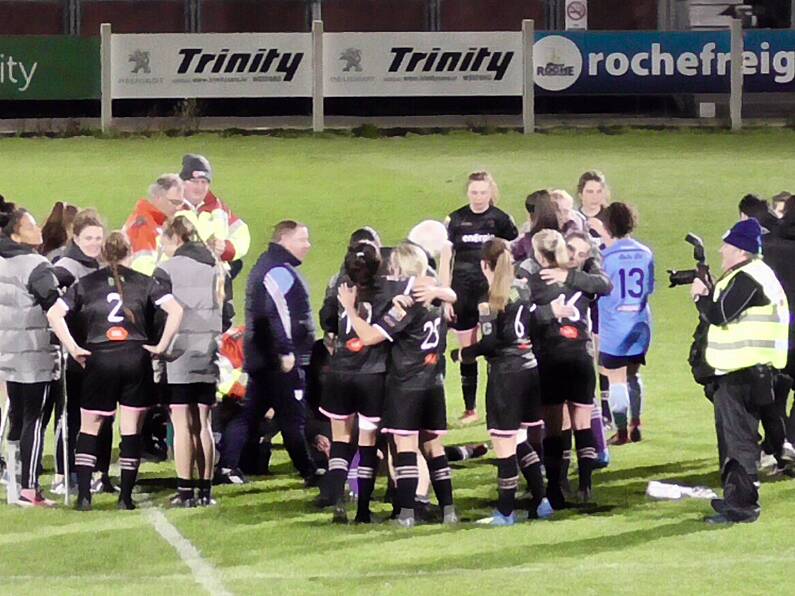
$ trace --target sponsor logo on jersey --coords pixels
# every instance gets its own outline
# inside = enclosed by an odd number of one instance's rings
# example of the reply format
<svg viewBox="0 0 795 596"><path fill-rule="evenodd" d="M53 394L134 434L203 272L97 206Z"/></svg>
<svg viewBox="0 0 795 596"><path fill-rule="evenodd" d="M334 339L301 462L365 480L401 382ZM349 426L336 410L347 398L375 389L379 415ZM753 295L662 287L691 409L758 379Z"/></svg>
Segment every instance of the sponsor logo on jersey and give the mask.
<svg viewBox="0 0 795 596"><path fill-rule="evenodd" d="M464 234L461 238L463 242L478 243L484 243L489 240L494 238L494 234L481 234L476 233L472 234Z"/></svg>
<svg viewBox="0 0 795 596"><path fill-rule="evenodd" d="M106 336L109 341L123 341L127 340L128 336L127 330L123 327L118 326L114 326L107 329Z"/></svg>
<svg viewBox="0 0 795 596"><path fill-rule="evenodd" d="M356 353L361 352L365 347L361 339L357 337L358 338L353 338L348 340L345 345L346 349L351 352Z"/></svg>
<svg viewBox="0 0 795 596"><path fill-rule="evenodd" d="M560 333L564 338L569 339L577 339L579 336L579 330L573 326L568 325L560 327Z"/></svg>
<svg viewBox="0 0 795 596"><path fill-rule="evenodd" d="M434 366L438 364L439 357L437 353L430 353L425 356L424 360L424 364L427 366Z"/></svg>

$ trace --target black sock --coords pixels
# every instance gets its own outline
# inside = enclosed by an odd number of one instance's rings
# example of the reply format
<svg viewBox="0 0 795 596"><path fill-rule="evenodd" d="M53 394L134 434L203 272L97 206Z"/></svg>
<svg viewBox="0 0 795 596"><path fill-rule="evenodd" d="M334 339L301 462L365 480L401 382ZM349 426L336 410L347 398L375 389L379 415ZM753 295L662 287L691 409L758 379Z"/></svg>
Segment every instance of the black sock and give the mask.
<svg viewBox="0 0 795 596"><path fill-rule="evenodd" d="M80 432L77 439L75 458L75 467L78 477L78 500L91 499L91 494L90 490L92 475L96 465L97 436Z"/></svg>
<svg viewBox="0 0 795 596"><path fill-rule="evenodd" d="M408 509L414 510L415 497L418 485L419 473L417 463L417 452L398 452L395 461L395 471L397 490L397 503L400 508L401 513Z"/></svg>
<svg viewBox="0 0 795 596"><path fill-rule="evenodd" d="M574 431L574 437L577 450L577 454L579 481L579 491L591 490L591 477L597 457L596 443L592 431L588 429Z"/></svg>
<svg viewBox="0 0 795 596"><path fill-rule="evenodd" d="M343 497L349 467L356 450L356 446L350 443L338 441L333 441L331 445L328 467L328 471L324 480L331 503L335 503Z"/></svg>
<svg viewBox="0 0 795 596"><path fill-rule="evenodd" d="M212 479L200 479L196 481L199 490L199 494L200 498L205 499L210 499L212 491Z"/></svg>
<svg viewBox="0 0 795 596"><path fill-rule="evenodd" d="M462 391L466 410L474 410L476 406L478 375L478 367L476 362L467 363L461 362L460 367Z"/></svg>
<svg viewBox="0 0 795 596"><path fill-rule="evenodd" d="M502 515L507 516L511 514L515 508L515 497L518 481L517 459L516 454L506 458L501 458L497 460L498 477L498 500L497 509Z"/></svg>
<svg viewBox="0 0 795 596"><path fill-rule="evenodd" d="M440 509L453 504L452 473L446 455L442 455L428 460L428 467L431 481Z"/></svg>
<svg viewBox="0 0 795 596"><path fill-rule="evenodd" d="M136 480L140 463L141 443L141 438L139 434L133 435L122 435L119 461L121 472L121 488L120 499L129 504L132 499L132 493Z"/></svg>
<svg viewBox="0 0 795 596"><path fill-rule="evenodd" d="M187 501L193 499L194 495L194 481L191 479L179 478L178 476L177 481L177 489L179 497L183 501Z"/></svg>
<svg viewBox="0 0 795 596"><path fill-rule="evenodd" d="M96 470L106 475L108 474L112 452L113 430L113 418L109 417L103 420L100 430L97 436L97 461Z"/></svg>
<svg viewBox="0 0 795 596"><path fill-rule="evenodd" d="M533 496L533 501L536 507L546 495L541 467L540 458L538 454L528 442L522 442L517 445L517 451L516 455L519 468L522 473Z"/></svg>
<svg viewBox="0 0 795 596"><path fill-rule="evenodd" d="M554 509L564 507L564 501L560 483L563 451L563 442L561 436L552 436L544 439L544 462L547 478L547 494Z"/></svg>
<svg viewBox="0 0 795 596"><path fill-rule="evenodd" d="M358 469L358 492L357 517L369 517L370 508L370 502L375 482L378 463L377 450L375 446L360 446L359 451L360 457Z"/></svg>
<svg viewBox="0 0 795 596"><path fill-rule="evenodd" d="M561 436L563 444L563 448L561 468L561 481L562 485L568 486L568 474L572 456L572 430L571 428L562 431Z"/></svg>

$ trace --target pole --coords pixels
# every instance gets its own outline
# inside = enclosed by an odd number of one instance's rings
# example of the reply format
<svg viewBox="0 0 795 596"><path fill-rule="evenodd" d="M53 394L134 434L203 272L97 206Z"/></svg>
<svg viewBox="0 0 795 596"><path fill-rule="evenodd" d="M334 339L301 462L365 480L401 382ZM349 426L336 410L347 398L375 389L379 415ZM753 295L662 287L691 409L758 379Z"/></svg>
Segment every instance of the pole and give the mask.
<svg viewBox="0 0 795 596"><path fill-rule="evenodd" d="M743 62L743 47L742 24L740 19L732 19L730 27L731 37L731 54L730 111L731 131L739 131L742 127Z"/></svg>
<svg viewBox="0 0 795 596"><path fill-rule="evenodd" d="M530 19L522 20L523 75L522 110L522 114L523 130L524 134L531 134L535 132L534 96L534 60L533 56L534 34L534 20Z"/></svg>
<svg viewBox="0 0 795 596"><path fill-rule="evenodd" d="M62 363L61 370L62 402L61 425L63 462L64 484L64 505L68 507L70 504L70 475L71 471L69 465L69 443L68 438L69 434L68 417L68 398L66 378L66 370L68 363L68 353L60 349L59 354Z"/></svg>
<svg viewBox="0 0 795 596"><path fill-rule="evenodd" d="M323 21L319 20L313 20L312 27L312 44L313 48L312 57L313 87L312 85L312 127L314 132L322 132L324 129L324 94L323 84L324 80L323 71Z"/></svg>
<svg viewBox="0 0 795 596"><path fill-rule="evenodd" d="M112 100L111 79L112 75L111 58L111 23L103 23L100 28L101 48L100 56L101 62L101 131L104 135L108 133L112 124Z"/></svg>

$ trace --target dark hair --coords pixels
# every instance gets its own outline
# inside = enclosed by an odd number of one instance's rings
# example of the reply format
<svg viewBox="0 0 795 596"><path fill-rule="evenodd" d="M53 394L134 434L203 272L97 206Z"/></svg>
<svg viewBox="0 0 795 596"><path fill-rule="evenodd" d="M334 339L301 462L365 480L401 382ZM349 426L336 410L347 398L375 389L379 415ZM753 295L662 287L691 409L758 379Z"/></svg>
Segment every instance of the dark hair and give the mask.
<svg viewBox="0 0 795 596"><path fill-rule="evenodd" d="M794 195L787 191L782 191L774 195L771 199L771 203L774 205L778 203L786 203L789 198Z"/></svg>
<svg viewBox="0 0 795 596"><path fill-rule="evenodd" d="M0 232L7 225L10 217L12 213L16 210L16 205L12 202L7 202L5 198L0 194Z"/></svg>
<svg viewBox="0 0 795 596"><path fill-rule="evenodd" d="M123 281L119 273L118 267L121 262L130 255L131 251L130 245L123 233L117 230L110 233L103 243L101 253L103 260L107 263L111 270L114 283L122 302L125 315L133 322L135 322L135 317L133 312L126 306L124 306L124 294Z"/></svg>
<svg viewBox="0 0 795 596"><path fill-rule="evenodd" d="M377 273L380 267L381 263L380 251L370 243L360 243L349 249L344 260L344 268L345 272L351 281L359 288L370 288L374 286Z"/></svg>
<svg viewBox="0 0 795 596"><path fill-rule="evenodd" d="M739 212L749 217L753 217L760 221L768 214L768 202L753 194L747 194L739 201L738 208Z"/></svg>
<svg viewBox="0 0 795 596"><path fill-rule="evenodd" d="M65 245L68 239L70 230L73 226L73 222L78 212L78 207L57 200L53 207L47 219L42 227L42 244L38 249L40 253L45 255Z"/></svg>
<svg viewBox="0 0 795 596"><path fill-rule="evenodd" d="M788 218L795 218L795 195L791 195L786 201L783 211L783 217Z"/></svg>
<svg viewBox="0 0 795 596"><path fill-rule="evenodd" d="M292 233L299 228L306 227L305 225L294 220L282 220L274 226L272 234L271 241L278 243L284 236Z"/></svg>
<svg viewBox="0 0 795 596"><path fill-rule="evenodd" d="M540 196L535 203L535 209L532 221L531 227L528 233L531 237L540 230L545 229L550 229L559 231L559 225L556 205L547 192L545 196Z"/></svg>
<svg viewBox="0 0 795 596"><path fill-rule="evenodd" d="M3 222L2 232L5 236L10 238L13 233L18 233L21 222L24 217L29 214L29 210L22 208L17 208L8 213L3 213L0 222Z"/></svg>
<svg viewBox="0 0 795 596"><path fill-rule="evenodd" d="M90 227L99 227L104 229L104 226L99 215L95 209L83 209L75 217L72 225L73 236L79 236L84 229Z"/></svg>
<svg viewBox="0 0 795 596"><path fill-rule="evenodd" d="M374 243L377 247L381 247L381 240L376 230L369 226L365 226L354 231L349 238L348 247L349 250L361 242L369 242Z"/></svg>
<svg viewBox="0 0 795 596"><path fill-rule="evenodd" d="M550 199L550 195L547 189L543 189L541 190L537 190L527 195L525 202L525 208L528 214L534 215L537 205L540 200L546 199Z"/></svg>
<svg viewBox="0 0 795 596"><path fill-rule="evenodd" d="M615 202L606 207L604 214L605 219L604 224L607 231L613 238L622 238L630 234L635 228L637 224L637 219L634 210L626 204L621 202Z"/></svg>
<svg viewBox="0 0 795 596"><path fill-rule="evenodd" d="M163 233L169 238L178 238L181 242L186 243L199 241L199 234L194 224L186 216L177 216L168 224Z"/></svg>
<svg viewBox="0 0 795 596"><path fill-rule="evenodd" d="M597 182L603 185L606 185L606 179L603 173L597 170L590 170L583 173L580 177L578 182L577 189L578 194L582 193L585 187L588 182Z"/></svg>

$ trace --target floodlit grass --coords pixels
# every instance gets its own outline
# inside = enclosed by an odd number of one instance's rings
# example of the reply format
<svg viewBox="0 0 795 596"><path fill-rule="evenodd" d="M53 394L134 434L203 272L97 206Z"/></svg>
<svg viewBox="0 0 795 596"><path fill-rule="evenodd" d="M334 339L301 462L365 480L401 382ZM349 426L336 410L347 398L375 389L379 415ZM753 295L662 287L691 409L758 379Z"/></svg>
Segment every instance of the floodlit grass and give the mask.
<svg viewBox="0 0 795 596"><path fill-rule="evenodd" d="M658 290L653 299L654 340L644 378L647 392L643 443L613 449L611 466L593 477L598 513L565 512L556 519L497 530L465 523L458 527L423 526L410 533L382 526L338 527L312 508L313 493L302 489L283 452L276 452L273 476L242 487L219 487L217 509L166 511L167 517L216 569L225 587L233 593L518 593L791 593L788 564L795 556L790 537L795 516L789 508L795 489L793 482L766 482L762 489L763 516L757 525L710 529L700 520L710 509L705 502L651 503L644 498L645 484L652 479L719 486L711 408L689 376L686 357L696 314L685 289L665 289L664 269L691 266L691 250L682 240L688 230L702 235L716 264L720 235L736 220L736 203L746 191L768 196L793 186L792 131L780 130L732 134L708 132L636 132L614 135L585 132L543 134L528 138L515 133L484 136L467 133L382 139L238 137L104 139L0 139L0 193L29 208L43 221L55 199L98 208L113 228L120 225L157 174L178 170L183 152L205 153L215 168L214 190L248 222L254 239L247 267L266 244L270 227L281 218L296 218L309 224L314 248L302 269L310 282L317 308L326 280L338 267L349 231L365 223L376 227L390 245L422 218L440 218L463 203L463 182L469 169L485 167L493 172L502 189L501 207L523 220L523 197L533 189L555 186L573 190L580 172L595 167L606 172L615 198L637 206L641 223L636 236L656 253ZM116 512L111 497L98 497L96 512L26 511L0 506L0 583L3 593L79 593L168 594L199 589L189 569L139 512ZM495 494L495 470L488 458L455 467L455 494L460 512L469 521L489 514ZM157 482L174 474L169 464L142 467L143 488L163 507L170 489ZM456 368L452 366L448 381L448 410L453 421L462 408ZM451 444L486 439L484 424L450 433ZM242 312L242 280L237 285L238 312Z"/></svg>

